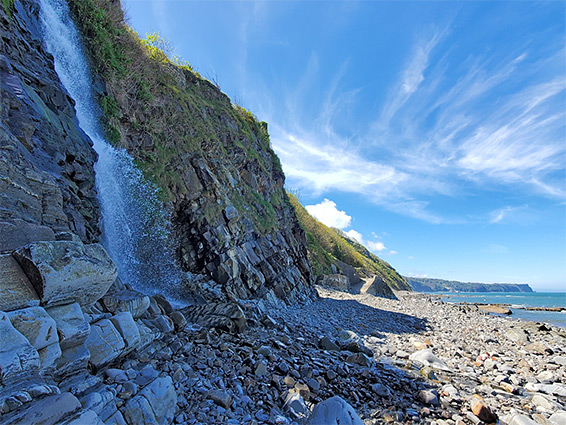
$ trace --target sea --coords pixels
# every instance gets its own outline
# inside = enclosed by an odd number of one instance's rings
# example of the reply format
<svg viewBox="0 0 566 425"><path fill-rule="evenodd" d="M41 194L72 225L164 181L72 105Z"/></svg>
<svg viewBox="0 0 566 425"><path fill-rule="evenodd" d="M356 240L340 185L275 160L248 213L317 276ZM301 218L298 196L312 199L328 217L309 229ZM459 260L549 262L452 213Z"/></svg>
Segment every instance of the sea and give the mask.
<svg viewBox="0 0 566 425"><path fill-rule="evenodd" d="M524 307L562 307L566 308L566 292L534 292L530 293L514 292L506 292L496 293L492 292L484 293L449 293L443 292L434 294L442 296L443 301L451 303L463 303L504 304L509 305L513 315L507 316L511 319L516 319L548 323L560 327L566 328L566 310L562 310L561 312L525 310Z"/></svg>

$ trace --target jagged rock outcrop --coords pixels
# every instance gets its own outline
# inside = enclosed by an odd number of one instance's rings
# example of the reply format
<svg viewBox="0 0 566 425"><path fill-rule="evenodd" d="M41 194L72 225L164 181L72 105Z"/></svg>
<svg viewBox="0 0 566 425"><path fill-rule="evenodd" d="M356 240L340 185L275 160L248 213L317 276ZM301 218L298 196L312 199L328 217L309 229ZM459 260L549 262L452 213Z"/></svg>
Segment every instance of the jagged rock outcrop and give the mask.
<svg viewBox="0 0 566 425"><path fill-rule="evenodd" d="M79 127L73 108L73 101L67 94L54 70L52 57L44 51L37 16L37 5L30 1L16 1L10 17L0 6L0 248L0 252L15 249L29 242L55 239L57 233L72 231L85 242L96 242L101 231L98 226L99 210L95 187L93 165L97 157L90 142Z"/></svg>
<svg viewBox="0 0 566 425"><path fill-rule="evenodd" d="M112 142L120 144L134 157L145 173L161 190L171 212L172 232L176 237L175 248L179 262L184 269L193 273L206 275L222 285L223 292L233 299L261 297L277 298L292 303L314 295L310 268L307 258L305 235L297 221L284 189L284 176L278 159L270 146L266 123L260 122L248 111L231 103L230 99L215 86L192 71L187 64L176 65L150 40L141 40L124 26L120 2L106 0L68 1L82 34L96 74L98 97L106 118L107 135ZM101 40L105 41L108 49L100 49Z"/></svg>
<svg viewBox="0 0 566 425"><path fill-rule="evenodd" d="M397 299L396 295L383 279L379 276L374 276L371 284L367 287L366 292L373 295L385 298L393 299Z"/></svg>

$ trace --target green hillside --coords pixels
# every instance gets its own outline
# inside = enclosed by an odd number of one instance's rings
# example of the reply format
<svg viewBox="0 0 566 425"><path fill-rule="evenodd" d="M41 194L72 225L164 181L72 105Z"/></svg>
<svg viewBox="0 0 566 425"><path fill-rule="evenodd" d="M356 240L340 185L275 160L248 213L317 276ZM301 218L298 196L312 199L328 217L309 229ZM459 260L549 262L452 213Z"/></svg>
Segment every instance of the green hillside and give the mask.
<svg viewBox="0 0 566 425"><path fill-rule="evenodd" d="M411 290L404 278L389 264L370 252L366 247L348 237L340 230L328 227L323 224L310 215L294 195L288 193L289 199L295 210L297 217L307 236L308 252L310 262L315 275L332 274L332 264L336 264L338 260L354 267L361 276L378 275L393 289L402 290Z"/></svg>

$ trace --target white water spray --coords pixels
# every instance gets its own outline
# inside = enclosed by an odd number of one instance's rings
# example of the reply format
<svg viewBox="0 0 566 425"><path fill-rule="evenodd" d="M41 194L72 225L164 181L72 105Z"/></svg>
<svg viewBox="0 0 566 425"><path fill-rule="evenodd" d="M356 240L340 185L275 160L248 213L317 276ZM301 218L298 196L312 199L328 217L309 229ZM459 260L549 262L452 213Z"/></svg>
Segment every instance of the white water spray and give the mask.
<svg viewBox="0 0 566 425"><path fill-rule="evenodd" d="M117 265L120 278L138 288L151 292L161 291L169 293L179 284L180 274L169 254L167 247L167 222L163 214L161 204L156 197L157 191L155 187L147 182L125 149L116 149L105 140L99 122L101 112L93 96L91 85L90 71L83 51L80 36L69 14L69 9L65 0L39 0L41 21L47 51L53 55L56 72L70 95L76 102L75 108L81 129L89 136L99 157L95 165L96 185L102 210L103 244Z"/></svg>

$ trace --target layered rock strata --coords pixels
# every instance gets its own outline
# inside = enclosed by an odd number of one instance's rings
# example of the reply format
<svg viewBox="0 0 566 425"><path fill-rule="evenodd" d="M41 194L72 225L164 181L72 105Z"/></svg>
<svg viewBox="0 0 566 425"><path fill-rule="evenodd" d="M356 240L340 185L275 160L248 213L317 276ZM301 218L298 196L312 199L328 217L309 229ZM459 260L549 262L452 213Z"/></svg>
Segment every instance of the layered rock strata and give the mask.
<svg viewBox="0 0 566 425"><path fill-rule="evenodd" d="M37 18L37 5L30 1L16 1L9 16L0 6L0 252L15 249L32 241L55 240L58 233L71 231L85 242L96 242L99 236L99 207L96 194L93 165L97 157L90 142L79 127L73 107L74 103L63 87L54 69L53 58L45 52Z"/></svg>

